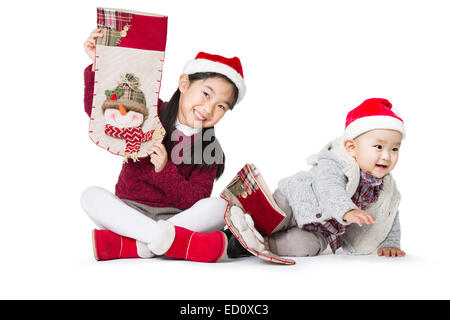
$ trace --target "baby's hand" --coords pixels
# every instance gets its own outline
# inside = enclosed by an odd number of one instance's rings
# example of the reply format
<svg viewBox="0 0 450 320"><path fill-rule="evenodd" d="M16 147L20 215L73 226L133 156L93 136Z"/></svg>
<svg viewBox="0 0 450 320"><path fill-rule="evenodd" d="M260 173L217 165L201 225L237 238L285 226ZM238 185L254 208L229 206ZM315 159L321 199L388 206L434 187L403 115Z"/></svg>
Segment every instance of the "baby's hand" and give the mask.
<svg viewBox="0 0 450 320"><path fill-rule="evenodd" d="M407 254L405 252L397 248L385 247L387 248L379 248L378 251L378 256L393 257L403 257Z"/></svg>
<svg viewBox="0 0 450 320"><path fill-rule="evenodd" d="M91 33L89 37L84 43L84 47L85 51L92 60L93 62L95 59L96 39L103 36L103 34L99 28L95 28Z"/></svg>
<svg viewBox="0 0 450 320"><path fill-rule="evenodd" d="M343 220L349 223L353 223L358 224L361 228L363 224L363 223L370 224L371 224L375 223L375 219L372 214L362 210L352 210L348 212L343 216Z"/></svg>

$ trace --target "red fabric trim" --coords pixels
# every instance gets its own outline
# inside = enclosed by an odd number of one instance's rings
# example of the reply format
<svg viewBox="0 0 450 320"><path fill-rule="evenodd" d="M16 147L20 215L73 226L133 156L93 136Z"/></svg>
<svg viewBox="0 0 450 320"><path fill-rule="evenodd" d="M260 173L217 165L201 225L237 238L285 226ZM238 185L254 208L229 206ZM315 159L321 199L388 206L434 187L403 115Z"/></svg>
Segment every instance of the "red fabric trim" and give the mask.
<svg viewBox="0 0 450 320"><path fill-rule="evenodd" d="M167 17L155 17L139 15L135 14L132 20L130 28L126 36L121 39L117 46L120 47L124 47L147 50L161 51L165 51L167 34Z"/></svg>
<svg viewBox="0 0 450 320"><path fill-rule="evenodd" d="M284 217L275 210L271 205L261 190L255 190L252 194L247 196L247 198L240 196L237 197L240 202L247 213L251 214L251 216L255 224L256 229L261 232L267 235L271 234L276 227L283 221Z"/></svg>

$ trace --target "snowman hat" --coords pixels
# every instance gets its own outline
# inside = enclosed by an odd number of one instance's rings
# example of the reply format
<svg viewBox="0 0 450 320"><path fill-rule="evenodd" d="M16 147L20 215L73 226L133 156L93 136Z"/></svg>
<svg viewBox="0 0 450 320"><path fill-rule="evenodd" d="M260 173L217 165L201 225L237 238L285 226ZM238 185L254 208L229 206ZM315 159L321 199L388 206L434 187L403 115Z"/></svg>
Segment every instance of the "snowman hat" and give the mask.
<svg viewBox="0 0 450 320"><path fill-rule="evenodd" d="M121 80L119 82L117 86L114 90L106 90L105 93L106 99L102 106L103 113L107 109L114 108L118 110L120 105L128 110L140 113L144 115L144 120L147 119L149 113L148 109L146 105L146 101L144 93L139 89L140 83L139 78L132 74L131 72L121 76Z"/></svg>
<svg viewBox="0 0 450 320"><path fill-rule="evenodd" d="M204 52L199 52L194 60L191 60L187 62L183 70L183 74L191 74L203 72L213 72L221 74L227 77L231 82L235 84L238 90L238 98L236 104L242 100L246 92L246 87L244 81L243 70L239 57L228 58L218 55L209 54Z"/></svg>
<svg viewBox="0 0 450 320"><path fill-rule="evenodd" d="M366 132L376 129L388 129L397 131L402 134L402 139L405 139L405 129L403 120L398 116L398 112L394 111L391 103L387 99L379 98L372 98L364 101L361 105L350 111L347 115L344 135L344 139L353 139Z"/></svg>

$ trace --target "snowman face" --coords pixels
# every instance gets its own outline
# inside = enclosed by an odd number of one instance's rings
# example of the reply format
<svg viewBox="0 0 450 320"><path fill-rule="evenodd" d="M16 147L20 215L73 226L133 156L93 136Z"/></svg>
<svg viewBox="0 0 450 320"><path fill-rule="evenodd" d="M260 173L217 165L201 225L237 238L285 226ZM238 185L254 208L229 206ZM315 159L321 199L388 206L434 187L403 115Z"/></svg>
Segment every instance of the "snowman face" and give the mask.
<svg viewBox="0 0 450 320"><path fill-rule="evenodd" d="M133 111L123 112L122 113L119 109L111 108L105 110L104 114L106 123L107 124L120 128L130 128L137 127L141 126L144 121L144 115L141 113Z"/></svg>

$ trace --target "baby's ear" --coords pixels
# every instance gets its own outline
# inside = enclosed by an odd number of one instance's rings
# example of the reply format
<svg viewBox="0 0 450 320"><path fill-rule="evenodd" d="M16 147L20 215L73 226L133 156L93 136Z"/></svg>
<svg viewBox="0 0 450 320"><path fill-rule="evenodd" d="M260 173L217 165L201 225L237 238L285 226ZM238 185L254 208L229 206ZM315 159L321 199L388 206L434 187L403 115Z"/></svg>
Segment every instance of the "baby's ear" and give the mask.
<svg viewBox="0 0 450 320"><path fill-rule="evenodd" d="M344 141L344 146L347 152L351 154L354 158L355 155L355 153L356 145L355 140L351 139L348 139Z"/></svg>

